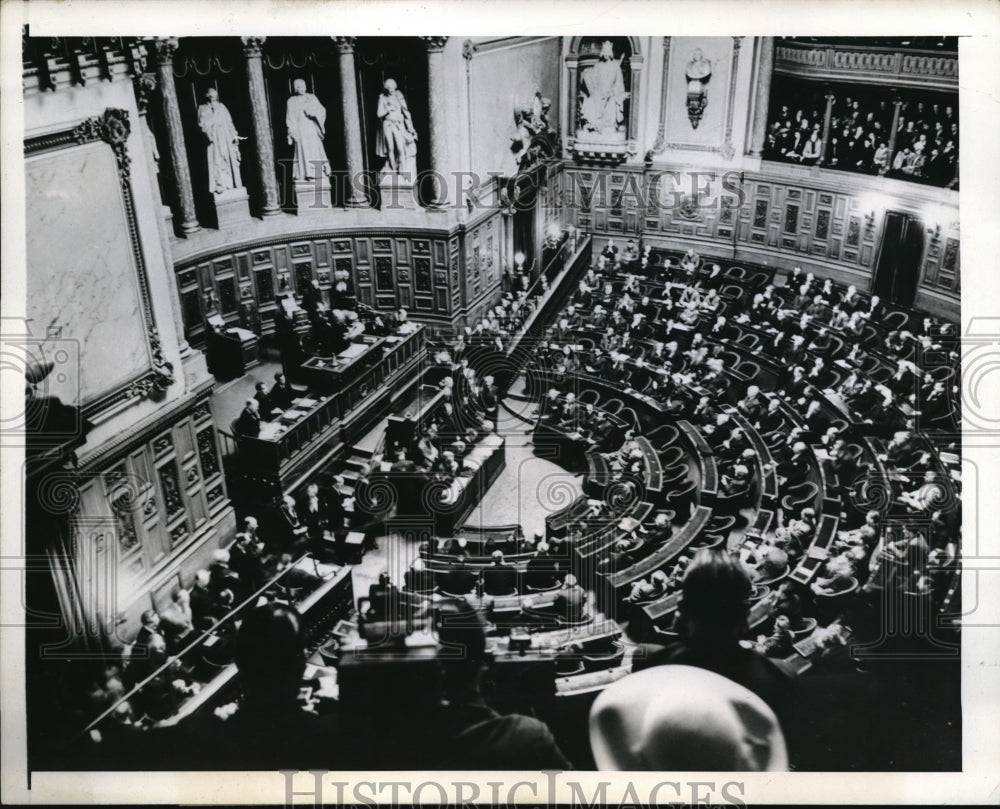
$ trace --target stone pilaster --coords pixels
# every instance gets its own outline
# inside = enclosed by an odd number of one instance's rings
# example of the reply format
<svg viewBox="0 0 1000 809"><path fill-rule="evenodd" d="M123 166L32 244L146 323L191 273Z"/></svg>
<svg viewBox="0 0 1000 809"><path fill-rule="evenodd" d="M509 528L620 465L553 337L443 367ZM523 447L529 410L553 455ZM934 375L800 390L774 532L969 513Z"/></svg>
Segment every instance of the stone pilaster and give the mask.
<svg viewBox="0 0 1000 809"><path fill-rule="evenodd" d="M762 156L764 146L766 142L767 120L774 59L774 37L766 36L760 38L760 54L758 65L750 155L758 158Z"/></svg>
<svg viewBox="0 0 1000 809"><path fill-rule="evenodd" d="M180 42L176 37L156 39L156 50L157 72L159 78L174 177L181 214L181 231L186 234L193 233L201 229L196 217L193 191L173 71L173 59Z"/></svg>
<svg viewBox="0 0 1000 809"><path fill-rule="evenodd" d="M362 124L360 118L355 71L354 49L356 37L342 37L333 37L339 56L339 67L341 87L341 99L344 115L346 166L346 174L345 203L346 207L365 207L369 204L362 178L363 170Z"/></svg>
<svg viewBox="0 0 1000 809"><path fill-rule="evenodd" d="M428 93L430 128L430 162L432 171L435 172L433 183L432 206L440 206L443 201L443 192L446 196L446 189L441 189L439 175L443 176L446 168L445 143L447 98L445 98L444 65L443 53L448 37L444 36L422 37L426 45L428 57Z"/></svg>
<svg viewBox="0 0 1000 809"><path fill-rule="evenodd" d="M248 80L248 88L250 99L258 170L264 195L264 200L261 212L264 216L276 215L281 212L275 165L272 129L264 82L261 49L267 37L242 37Z"/></svg>

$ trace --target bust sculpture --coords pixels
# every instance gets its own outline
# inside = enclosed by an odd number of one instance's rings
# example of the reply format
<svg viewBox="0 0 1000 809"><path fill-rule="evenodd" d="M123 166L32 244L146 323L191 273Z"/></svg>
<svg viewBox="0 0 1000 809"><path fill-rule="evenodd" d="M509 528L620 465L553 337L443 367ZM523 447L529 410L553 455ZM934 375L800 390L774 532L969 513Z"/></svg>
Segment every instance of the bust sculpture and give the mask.
<svg viewBox="0 0 1000 809"><path fill-rule="evenodd" d="M686 66L685 75L687 82L687 106L689 119L693 128L697 129L707 103L707 85L711 78L712 68L711 61L705 58L701 49L695 48L691 59Z"/></svg>

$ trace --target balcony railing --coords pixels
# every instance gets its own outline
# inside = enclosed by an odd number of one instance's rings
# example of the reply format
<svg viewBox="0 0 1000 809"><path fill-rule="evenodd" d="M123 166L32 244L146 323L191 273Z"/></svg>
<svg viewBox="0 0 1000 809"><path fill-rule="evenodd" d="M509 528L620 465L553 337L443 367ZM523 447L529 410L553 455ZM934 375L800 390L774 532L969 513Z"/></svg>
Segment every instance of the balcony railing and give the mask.
<svg viewBox="0 0 1000 809"><path fill-rule="evenodd" d="M775 46L775 71L784 74L842 82L871 83L958 92L958 56L930 51L902 51L873 46L823 45L783 41Z"/></svg>

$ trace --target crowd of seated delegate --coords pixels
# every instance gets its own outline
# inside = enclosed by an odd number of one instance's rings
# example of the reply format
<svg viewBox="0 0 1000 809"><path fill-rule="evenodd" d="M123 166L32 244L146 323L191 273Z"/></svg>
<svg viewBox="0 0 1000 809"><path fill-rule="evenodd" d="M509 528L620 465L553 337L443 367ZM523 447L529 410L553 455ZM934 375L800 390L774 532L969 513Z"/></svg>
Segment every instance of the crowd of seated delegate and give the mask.
<svg viewBox="0 0 1000 809"><path fill-rule="evenodd" d="M828 145L823 166L862 173L886 175L956 189L959 139L957 99L923 100L910 99L902 101L895 136L893 154L889 152L894 106L888 90L884 96L860 98L847 95L835 95L832 110ZM779 96L768 130L765 158L817 166L823 156L823 127L827 101L825 91L803 89L798 92Z"/></svg>
<svg viewBox="0 0 1000 809"><path fill-rule="evenodd" d="M210 567L196 571L190 587L174 589L170 603L160 613L152 609L142 612L140 628L132 643L123 648L120 659L107 665L102 675L90 685L90 712L95 716L116 705L114 722L144 729L174 714L184 700L198 693L205 682L219 670L214 666L203 667L203 661L185 661L180 654L206 632L212 631L220 642L218 661L226 661L225 645L231 644L236 625L228 619L235 608L260 591L264 600L286 603L293 601L296 593L313 590L322 579L313 571L294 566L294 560L304 552L307 526L299 521L293 499L288 497L283 508L292 518L287 534L263 538L256 518L248 516L229 547L214 551ZM146 683L128 701L120 702L124 696L142 683ZM280 576L277 582L265 591L265 585ZM309 493L303 505L308 510Z"/></svg>
<svg viewBox="0 0 1000 809"><path fill-rule="evenodd" d="M536 366L572 387L574 374L588 374L652 399L666 413L695 423L722 462L721 488L724 495L747 496L756 473L755 456L745 437L716 406L725 395L769 443L782 493L805 481L811 470L811 442L826 455L821 459L834 490L850 499L859 483L876 477L874 458L859 459L849 450L850 422L831 418L819 399L828 394L840 394L862 424L878 426L903 406L907 412L881 460L887 470L898 517L904 520L922 510L945 528L938 532L932 562L948 565L955 561L956 505L948 500L957 484L939 479L932 448L903 457L895 446L912 440L918 421L922 429L954 430L957 378L948 385L914 360L937 355L933 363L957 365L957 342L953 325L923 316L917 329L877 330L886 309L877 296L868 297L796 269L789 273L785 288L768 285L746 306L719 302L715 287L724 279L717 264L709 267L691 250L677 262L656 263L647 247L638 259L624 264L611 243L587 275L535 357ZM758 582L776 578L796 564L816 531L816 512L804 504L796 514L780 515L777 530L760 543L739 550ZM785 368L776 389L765 394L753 382L735 390L720 355L739 325L750 325L770 338L763 348ZM883 553L866 534L862 558L846 553L835 543L808 596L833 594L855 580L865 588L867 575L858 575L860 568ZM557 388L549 391L544 407L549 418L559 423L593 423L593 405L580 406ZM686 559L652 580L636 581L628 600L642 602L673 591ZM859 369L871 349L896 366L881 384ZM832 343L831 334L854 333L858 339L850 350ZM856 531L864 513L850 508L842 534ZM929 587L933 579L923 567L903 577ZM580 334L592 334L593 350L579 350ZM789 405L800 423L793 425L785 405ZM837 361L853 370L842 374Z"/></svg>

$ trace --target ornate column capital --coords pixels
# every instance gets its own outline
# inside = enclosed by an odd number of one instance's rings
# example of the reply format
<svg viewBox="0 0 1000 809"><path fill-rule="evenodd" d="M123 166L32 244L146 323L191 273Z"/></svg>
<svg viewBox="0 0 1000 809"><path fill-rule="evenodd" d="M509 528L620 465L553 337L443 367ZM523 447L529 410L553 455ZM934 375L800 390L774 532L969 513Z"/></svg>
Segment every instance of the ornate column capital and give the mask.
<svg viewBox="0 0 1000 809"><path fill-rule="evenodd" d="M243 52L246 57L261 57L262 47L267 38L266 37L241 37L243 44Z"/></svg>
<svg viewBox="0 0 1000 809"><path fill-rule="evenodd" d="M466 39L463 43L463 58L467 61L471 61L479 49L478 45L470 39Z"/></svg>
<svg viewBox="0 0 1000 809"><path fill-rule="evenodd" d="M353 53L355 48L357 37L349 36L333 36L331 38L334 42L339 53L344 54Z"/></svg>
<svg viewBox="0 0 1000 809"><path fill-rule="evenodd" d="M155 39L156 57L158 64L163 65L171 64L175 54L179 46L179 39L176 37L163 37Z"/></svg>
<svg viewBox="0 0 1000 809"><path fill-rule="evenodd" d="M144 72L137 75L134 79L134 83L138 110L141 115L145 115L147 112L151 95L158 88L158 81L156 73Z"/></svg>
<svg viewBox="0 0 1000 809"><path fill-rule="evenodd" d="M424 42L428 53L437 53L442 52L449 37L447 36L422 36L421 38Z"/></svg>

